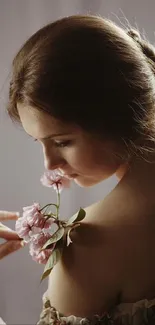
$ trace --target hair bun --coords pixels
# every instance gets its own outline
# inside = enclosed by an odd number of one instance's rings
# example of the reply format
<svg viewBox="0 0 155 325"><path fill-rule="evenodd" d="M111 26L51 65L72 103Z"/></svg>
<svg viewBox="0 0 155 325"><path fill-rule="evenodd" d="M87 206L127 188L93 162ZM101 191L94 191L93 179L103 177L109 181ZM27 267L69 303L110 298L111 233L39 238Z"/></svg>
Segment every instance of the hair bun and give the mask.
<svg viewBox="0 0 155 325"><path fill-rule="evenodd" d="M126 33L135 41L141 45L141 41L142 41L141 37L138 31L133 29L130 30Z"/></svg>
<svg viewBox="0 0 155 325"><path fill-rule="evenodd" d="M138 31L134 29L131 29L127 31L127 35L129 35L137 44L138 45L145 56L150 67L154 74L155 74L155 48L151 43L150 45L149 41L143 39L140 35Z"/></svg>

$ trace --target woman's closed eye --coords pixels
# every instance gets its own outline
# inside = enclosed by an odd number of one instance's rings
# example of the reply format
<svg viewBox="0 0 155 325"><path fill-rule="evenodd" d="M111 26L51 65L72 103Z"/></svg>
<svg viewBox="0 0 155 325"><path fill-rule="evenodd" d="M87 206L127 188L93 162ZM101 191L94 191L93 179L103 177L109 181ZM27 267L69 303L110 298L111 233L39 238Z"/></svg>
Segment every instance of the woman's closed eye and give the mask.
<svg viewBox="0 0 155 325"><path fill-rule="evenodd" d="M63 141L54 141L55 146L61 148L63 148L69 146L71 144L71 140L67 140Z"/></svg>
<svg viewBox="0 0 155 325"><path fill-rule="evenodd" d="M57 140L53 141L54 145L57 147L63 148L69 146L71 144L71 140L57 141L59 140L55 141ZM34 139L34 141L39 141L36 139Z"/></svg>

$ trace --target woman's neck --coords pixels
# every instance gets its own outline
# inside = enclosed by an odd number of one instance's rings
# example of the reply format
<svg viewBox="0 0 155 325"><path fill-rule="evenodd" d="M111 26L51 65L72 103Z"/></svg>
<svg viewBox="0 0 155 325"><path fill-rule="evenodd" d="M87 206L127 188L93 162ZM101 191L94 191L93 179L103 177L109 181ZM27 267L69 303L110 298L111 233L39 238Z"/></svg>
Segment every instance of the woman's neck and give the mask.
<svg viewBox="0 0 155 325"><path fill-rule="evenodd" d="M150 193L151 197L155 197L155 152L154 154L150 153L146 159L139 158L137 157L132 160L128 163L121 166L116 173L117 178L119 179L119 184L115 187L120 188L124 188L127 186L127 188L132 190L133 187L135 192L135 190L140 190L147 193L147 197Z"/></svg>

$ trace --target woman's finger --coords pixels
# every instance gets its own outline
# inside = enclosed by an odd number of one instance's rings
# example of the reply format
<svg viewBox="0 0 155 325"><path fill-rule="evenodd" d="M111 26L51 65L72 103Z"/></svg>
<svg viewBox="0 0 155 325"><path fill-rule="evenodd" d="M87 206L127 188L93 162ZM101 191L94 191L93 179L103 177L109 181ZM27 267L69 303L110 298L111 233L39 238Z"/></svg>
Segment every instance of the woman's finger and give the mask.
<svg viewBox="0 0 155 325"><path fill-rule="evenodd" d="M3 238L7 240L18 240L19 238L18 234L14 231L8 227L4 225L0 222L0 238Z"/></svg>
<svg viewBox="0 0 155 325"><path fill-rule="evenodd" d="M18 235L15 231L12 231L12 230L8 228L4 228L0 227L0 238L2 238L8 240L18 240L20 239Z"/></svg>
<svg viewBox="0 0 155 325"><path fill-rule="evenodd" d="M4 211L0 210L0 221L15 220L17 220L19 217L19 212L14 212Z"/></svg>
<svg viewBox="0 0 155 325"><path fill-rule="evenodd" d="M0 259L1 259L13 252L23 247L24 246L23 242L18 240L18 241L16 240L14 241L8 241L5 243L0 245Z"/></svg>

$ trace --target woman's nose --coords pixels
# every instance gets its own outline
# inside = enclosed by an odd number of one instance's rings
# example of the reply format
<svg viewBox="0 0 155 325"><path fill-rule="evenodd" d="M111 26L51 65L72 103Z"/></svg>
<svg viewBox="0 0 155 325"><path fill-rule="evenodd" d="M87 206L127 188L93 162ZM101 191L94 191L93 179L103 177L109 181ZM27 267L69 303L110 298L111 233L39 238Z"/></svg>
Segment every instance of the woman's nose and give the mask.
<svg viewBox="0 0 155 325"><path fill-rule="evenodd" d="M58 154L51 150L46 149L48 148L43 148L44 160L44 165L45 169L52 170L59 168L64 164L64 161L63 160Z"/></svg>

